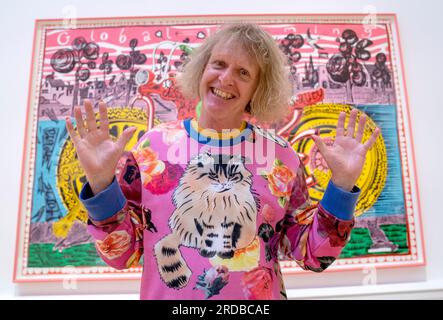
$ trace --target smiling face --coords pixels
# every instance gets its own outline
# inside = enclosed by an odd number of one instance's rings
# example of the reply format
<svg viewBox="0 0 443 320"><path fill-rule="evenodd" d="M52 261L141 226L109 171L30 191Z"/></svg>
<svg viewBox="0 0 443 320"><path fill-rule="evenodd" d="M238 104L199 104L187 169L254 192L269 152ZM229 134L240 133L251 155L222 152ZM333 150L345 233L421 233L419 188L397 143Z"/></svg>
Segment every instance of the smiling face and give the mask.
<svg viewBox="0 0 443 320"><path fill-rule="evenodd" d="M258 83L260 69L258 64L238 42L230 40L226 42L222 41L216 45L214 47L201 79L199 91L202 102L202 117L209 118L220 123L226 123L226 128L231 124L235 124L241 121L245 108L252 98L257 87Z"/></svg>

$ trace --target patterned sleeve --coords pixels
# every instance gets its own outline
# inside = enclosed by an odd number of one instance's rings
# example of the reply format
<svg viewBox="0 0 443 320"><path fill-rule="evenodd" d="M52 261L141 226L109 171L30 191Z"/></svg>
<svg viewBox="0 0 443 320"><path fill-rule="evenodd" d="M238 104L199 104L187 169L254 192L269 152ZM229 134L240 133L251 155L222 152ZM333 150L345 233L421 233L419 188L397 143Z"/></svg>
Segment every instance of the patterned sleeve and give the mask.
<svg viewBox="0 0 443 320"><path fill-rule="evenodd" d="M271 246L271 250L279 259L296 261L299 266L306 270L317 272L322 272L335 261L349 240L354 223L353 213L360 190L356 187L350 192L340 189L330 182L321 202L313 205L309 197L304 171L304 167L300 160L300 164L295 174L292 187L292 191L284 219L279 222L276 227L277 236Z"/></svg>
<svg viewBox="0 0 443 320"><path fill-rule="evenodd" d="M93 195L88 182L83 188L80 194L80 198L88 212L88 231L95 240L97 252L108 265L117 269L124 269L138 265L139 260L143 253L143 231L147 224L147 219L151 213L141 205L141 182L139 169L136 160L131 152L126 152L119 162L116 170L117 174L115 179L109 187L96 195Z"/></svg>

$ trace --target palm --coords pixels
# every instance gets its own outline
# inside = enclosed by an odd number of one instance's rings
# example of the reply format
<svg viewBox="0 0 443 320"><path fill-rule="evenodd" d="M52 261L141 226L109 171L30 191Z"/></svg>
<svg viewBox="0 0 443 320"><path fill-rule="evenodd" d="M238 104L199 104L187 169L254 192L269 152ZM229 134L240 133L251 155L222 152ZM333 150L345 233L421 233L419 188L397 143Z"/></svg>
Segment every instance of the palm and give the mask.
<svg viewBox="0 0 443 320"><path fill-rule="evenodd" d="M110 139L109 134L107 137L100 132L90 134L79 142L76 147L77 154L80 162L85 172L91 173L100 172L108 172L114 168L113 164L120 158L120 150L117 144Z"/></svg>
<svg viewBox="0 0 443 320"><path fill-rule="evenodd" d="M106 105L102 103L99 105L100 119L100 127L97 126L95 116L92 105L89 101L85 101L84 107L86 112L86 122L84 122L81 109L76 106L74 113L77 125L77 132L75 131L69 118L66 119L67 129L75 147L78 158L94 193L99 192L108 186L114 177L116 167L119 159L124 151L125 146L134 132L134 128L129 128L123 131L122 135L115 143L109 134L109 123L107 113Z"/></svg>
<svg viewBox="0 0 443 320"><path fill-rule="evenodd" d="M358 177L362 169L365 160L366 150L362 147L363 145L356 142L356 140L349 137L338 137L333 145L325 155L327 163L332 172L342 172L352 177Z"/></svg>
<svg viewBox="0 0 443 320"><path fill-rule="evenodd" d="M344 129L344 124L346 115L343 111L340 115L337 127L336 138L332 146L326 146L319 136L315 136L314 139L321 153L332 173L332 179L335 184L346 189L351 190L361 173L365 160L367 152L372 146L376 139L379 133L378 127L366 143L362 144L361 142L363 135L366 119L363 115L360 119L355 137L354 136L354 131L357 113L355 109L351 112L347 133Z"/></svg>

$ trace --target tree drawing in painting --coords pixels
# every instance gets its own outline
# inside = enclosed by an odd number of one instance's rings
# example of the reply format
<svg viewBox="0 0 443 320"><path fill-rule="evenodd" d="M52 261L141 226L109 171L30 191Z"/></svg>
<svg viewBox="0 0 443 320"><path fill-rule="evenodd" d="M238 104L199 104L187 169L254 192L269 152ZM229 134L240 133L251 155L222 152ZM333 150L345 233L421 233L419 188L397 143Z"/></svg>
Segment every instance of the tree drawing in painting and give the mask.
<svg viewBox="0 0 443 320"><path fill-rule="evenodd" d="M137 47L138 41L137 39L132 39L129 45L131 49L129 55L121 54L117 56L116 63L117 67L121 70L129 70L130 73L127 85L126 105L129 105L129 102L132 88L135 84L135 75L139 69L134 68L137 65L141 65L145 63L147 59L146 55L135 49Z"/></svg>
<svg viewBox="0 0 443 320"><path fill-rule="evenodd" d="M391 79L390 72L386 64L387 58L384 53L378 53L376 56L376 61L374 65L374 69L371 74L371 81L373 86L377 89L381 89L383 94L387 93L386 92L386 88L391 87ZM389 99L389 95L387 95L388 103L390 102Z"/></svg>
<svg viewBox="0 0 443 320"><path fill-rule="evenodd" d="M352 92L352 88L354 85L360 87L364 86L367 81L367 77L364 71L364 67L361 61L366 61L370 59L372 54L366 49L374 43L370 40L365 38L360 40L355 32L349 28L343 31L339 47L339 53L333 55L327 63L326 68L332 80L338 83L345 85L346 91L346 100L351 103L354 101Z"/></svg>
<svg viewBox="0 0 443 320"><path fill-rule="evenodd" d="M70 73L75 69L75 82L73 94L72 107L71 113L73 113L74 106L79 104L78 97L79 99L79 85L80 81L84 82L88 80L90 76L90 70L96 68L96 64L95 60L99 57L99 46L94 42L87 42L84 37L76 37L71 44L72 48L58 50L52 55L50 63L52 68L57 72L64 74Z"/></svg>
<svg viewBox="0 0 443 320"><path fill-rule="evenodd" d="M109 59L109 53L105 52L102 56L102 62L99 66L99 69L103 71L103 82L106 83L106 75L111 73L113 69L112 67L113 63L113 60Z"/></svg>
<svg viewBox="0 0 443 320"><path fill-rule="evenodd" d="M301 54L299 50L303 45L304 41L303 37L299 34L296 35L290 32L285 38L281 40L279 46L288 59L288 63L290 67L290 73L294 80L296 79L297 70L296 65L301 58Z"/></svg>

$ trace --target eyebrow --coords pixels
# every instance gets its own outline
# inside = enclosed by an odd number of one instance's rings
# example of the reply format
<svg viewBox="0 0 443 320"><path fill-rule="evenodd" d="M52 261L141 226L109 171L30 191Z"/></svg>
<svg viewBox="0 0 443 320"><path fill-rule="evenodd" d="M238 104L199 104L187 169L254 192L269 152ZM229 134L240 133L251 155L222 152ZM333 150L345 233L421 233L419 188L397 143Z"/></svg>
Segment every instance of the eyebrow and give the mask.
<svg viewBox="0 0 443 320"><path fill-rule="evenodd" d="M225 59L226 55L222 54L218 54L220 55L215 55L210 57L209 62L211 63L215 61L221 61L225 62ZM248 71L251 75L252 77L253 73L253 69L254 69L252 65L240 65L239 67Z"/></svg>

